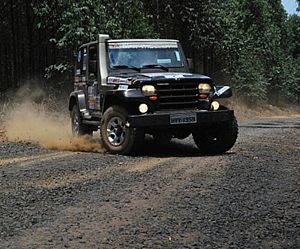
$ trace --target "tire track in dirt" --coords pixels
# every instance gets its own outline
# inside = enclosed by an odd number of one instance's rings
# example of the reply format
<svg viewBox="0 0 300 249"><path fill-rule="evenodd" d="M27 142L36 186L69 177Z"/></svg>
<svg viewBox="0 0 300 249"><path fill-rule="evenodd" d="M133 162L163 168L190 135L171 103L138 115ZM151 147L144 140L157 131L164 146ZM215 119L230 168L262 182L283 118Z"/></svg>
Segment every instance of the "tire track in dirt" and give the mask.
<svg viewBox="0 0 300 249"><path fill-rule="evenodd" d="M55 240L55 236L59 236L58 230L68 230L68 236L76 239L68 241L68 245L72 248L85 248L77 245L76 238L84 235L85 239L91 247L98 246L105 246L105 244L101 244L98 238L102 238L101 242L105 241L109 242L112 231L117 231L122 230L131 225L136 224L137 229L141 229L140 220L143 220L144 214L154 215L153 222L155 222L157 212L158 217L167 221L172 218L169 213L162 211L167 207L172 206L178 190L181 189L183 184L195 175L203 175L203 179L209 175L219 176L222 172L215 173L219 167L217 163L219 157L212 157L206 158L195 156L193 157L171 158L157 158L153 157L142 160L136 163L129 163L122 166L113 171L109 169L89 172L84 176L80 173L63 177L70 185L79 183L86 184L89 182L99 180L103 183L108 181L112 181L111 185L114 186L112 195L107 196L107 200L103 202L98 194L81 196L81 202L72 206L67 206L59 211L53 221L45 227L40 227L36 229L31 229L18 238L18 243L22 245L26 244L31 247L35 243L41 244L45 241L51 240ZM163 243L178 243L185 244L196 239L196 236L191 233L181 234L174 233L169 236L165 237ZM145 226L144 231L138 238L147 240L147 226ZM51 187L61 188L67 186L56 177L57 182L62 183ZM74 220L80 220L80 225L68 227L68 224L74 224ZM129 177L132 181L118 182L124 177ZM146 176L151 176L150 181L139 181ZM117 239L113 242L112 247L118 247L119 240ZM102 189L99 193L104 194L106 189ZM214 191L211 189L205 189L204 191ZM60 224L63 218L65 224ZM147 221L144 225L150 225ZM89 209L85 210L88 204ZM131 178L135 174L136 178ZM118 197L119 192L122 197ZM120 239L125 239L121 235ZM122 201L117 199L122 198Z"/></svg>
<svg viewBox="0 0 300 249"><path fill-rule="evenodd" d="M99 168L92 170L85 170L74 172L69 172L66 174L61 175L53 176L52 175L45 179L35 181L29 180L24 183L28 187L53 188L60 188L67 187L71 186L75 184L86 183L93 181L100 180L104 181L116 175L120 175L126 173L143 172L151 170L153 168L158 167L165 163L174 159L175 158L148 158L143 160L142 160L137 163L127 163L115 169L111 168L107 168L103 169ZM63 155L55 157L58 158L62 158ZM84 154L78 154L80 158L80 156L84 156ZM69 157L69 154L64 155Z"/></svg>
<svg viewBox="0 0 300 249"><path fill-rule="evenodd" d="M142 172L147 171L162 164L170 161L176 159L173 157L169 157L167 158L152 158L146 159L140 162L128 165L122 169L126 172Z"/></svg>
<svg viewBox="0 0 300 249"><path fill-rule="evenodd" d="M47 161L52 160L58 159L70 156L75 154L77 153L67 152L52 152L54 153L50 153L41 155L25 157L14 157L10 158L0 159L0 166L4 166L14 164L14 168L25 167L29 166L33 166L36 164Z"/></svg>

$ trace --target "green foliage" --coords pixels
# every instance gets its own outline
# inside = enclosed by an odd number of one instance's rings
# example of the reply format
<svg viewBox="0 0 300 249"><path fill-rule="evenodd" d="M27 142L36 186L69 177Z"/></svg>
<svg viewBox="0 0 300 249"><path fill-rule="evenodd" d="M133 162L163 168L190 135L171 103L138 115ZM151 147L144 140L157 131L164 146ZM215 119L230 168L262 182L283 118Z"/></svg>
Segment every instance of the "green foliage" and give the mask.
<svg viewBox="0 0 300 249"><path fill-rule="evenodd" d="M298 101L299 101L300 95L300 16L296 15L293 15L288 17L286 24L287 28L287 41L288 49L289 58L288 56L289 61L288 65L291 65L291 71L293 76L290 80L286 82L285 87L287 88L288 92L291 97L296 96L298 97Z"/></svg>
<svg viewBox="0 0 300 249"><path fill-rule="evenodd" d="M62 72L72 69L73 57L77 47L82 44L95 39L97 34L104 33L108 33L116 38L137 37L155 37L155 32L143 10L143 5L139 0L111 1L87 0L80 1L72 0L57 0L53 1L42 1L33 8L38 19L37 27L48 31L51 35L49 42L53 43L60 52L59 60L54 65L50 65L46 70L46 77L51 77L54 73L51 71Z"/></svg>
<svg viewBox="0 0 300 249"><path fill-rule="evenodd" d="M107 24L105 28L110 31L110 35L115 38L153 38L158 37L154 30L154 27L150 23L150 19L145 15L143 3L137 0L125 0L121 1L117 0L112 0L107 2L105 7L106 11L105 13L107 17Z"/></svg>
<svg viewBox="0 0 300 249"><path fill-rule="evenodd" d="M260 101L268 99L276 91L295 100L299 95L299 88L300 68L299 64L300 44L300 16L287 16L284 10L280 0L226 0L191 1L171 0L148 1L132 0L85 0L81 1L71 0L60 0L48 1L44 0L33 4L36 15L38 19L37 27L49 34L49 42L53 44L58 51L57 58L46 71L46 76L51 77L54 71L63 72L70 69L73 62L73 55L78 45L94 39L98 33L108 33L115 38L155 38L159 36L163 38L176 38L180 40L188 53L193 55L198 54L202 56L204 64L209 62L213 56L213 64L209 67L217 67L230 76L232 85L239 94L243 94L251 101Z"/></svg>
<svg viewBox="0 0 300 249"><path fill-rule="evenodd" d="M231 0L223 4L222 13L222 24L223 38L217 45L217 54L221 60L224 69L232 78L235 88L241 93L255 101L264 100L274 92L280 92L287 96L291 97L293 88L295 88L295 66L289 52L286 48L286 44L290 43L291 38L287 37L286 22L286 14L279 0L257 0L253 1Z"/></svg>
<svg viewBox="0 0 300 249"><path fill-rule="evenodd" d="M77 47L81 42L89 40L98 32L102 31L104 20L104 10L103 6L99 4L95 5L96 1L90 0L81 1L65 0L57 0L55 1L43 1L35 8L35 12L39 19L38 27L47 29L52 31L53 37L51 37L50 42L53 42L59 49L68 48L73 49Z"/></svg>
<svg viewBox="0 0 300 249"><path fill-rule="evenodd" d="M66 63L58 63L60 64L55 64L51 65L45 69L45 73L44 77L47 79L51 79L54 75L56 73L63 73L67 71L71 71L72 70L72 66L71 68L70 64Z"/></svg>
<svg viewBox="0 0 300 249"><path fill-rule="evenodd" d="M248 52L246 48L240 53L239 57L231 71L232 75L232 79L235 84L234 86L237 91L246 98L248 102L252 103L258 101L265 100L267 95L268 83L266 78L263 72L263 64L257 56L253 58L253 54Z"/></svg>
<svg viewBox="0 0 300 249"><path fill-rule="evenodd" d="M289 47L289 51L292 56L296 59L300 57L300 16L296 15L291 15L293 16L289 16L287 20L287 34L289 43L287 44Z"/></svg>
<svg viewBox="0 0 300 249"><path fill-rule="evenodd" d="M191 45L196 49L201 50L199 49L209 48L213 47L219 43L220 39L221 18L220 13L222 4L220 3L223 1L213 1L197 1L188 6L188 2L185 2L185 6L183 6L182 19L189 31L189 35L188 39L191 41Z"/></svg>
<svg viewBox="0 0 300 249"><path fill-rule="evenodd" d="M209 64L208 58L212 56L215 62L231 79L231 84L239 94L244 94L250 101L260 101L268 99L273 92L280 92L295 99L298 93L292 89L297 89L297 62L291 58L291 54L297 54L298 45L300 41L299 34L300 25L294 20L290 20L287 24L287 17L280 0L231 0L223 1L219 0L197 1L162 0L155 3L144 2L156 25L157 30L162 37L170 37L180 39L186 51L190 51L190 55L199 54L203 56L202 63ZM288 31L287 26L294 26L288 29L295 32ZM207 65L213 67L215 65Z"/></svg>

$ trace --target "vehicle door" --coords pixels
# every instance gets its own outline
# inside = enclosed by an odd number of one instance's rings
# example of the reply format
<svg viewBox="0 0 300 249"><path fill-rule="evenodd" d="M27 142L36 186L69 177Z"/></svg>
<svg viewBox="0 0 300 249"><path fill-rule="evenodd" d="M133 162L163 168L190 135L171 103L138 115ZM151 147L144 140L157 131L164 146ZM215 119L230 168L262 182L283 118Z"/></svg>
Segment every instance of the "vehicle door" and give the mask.
<svg viewBox="0 0 300 249"><path fill-rule="evenodd" d="M88 45L88 49L87 64L88 65L87 72L87 92L88 96L87 100L88 104L88 108L91 110L100 110L100 99L98 83L99 72L98 71L98 62L97 58L98 52L98 48L97 44L93 44L89 46Z"/></svg>
<svg viewBox="0 0 300 249"><path fill-rule="evenodd" d="M76 64L75 75L75 79L74 86L75 90L83 90L86 94L87 75L87 47L82 47L78 50L77 55Z"/></svg>

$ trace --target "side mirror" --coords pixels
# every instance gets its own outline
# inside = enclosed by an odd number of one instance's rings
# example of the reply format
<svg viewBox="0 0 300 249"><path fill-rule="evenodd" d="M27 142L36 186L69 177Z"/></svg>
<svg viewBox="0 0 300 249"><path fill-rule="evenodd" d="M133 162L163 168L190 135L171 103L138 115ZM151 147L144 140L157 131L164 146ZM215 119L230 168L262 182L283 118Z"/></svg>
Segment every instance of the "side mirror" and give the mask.
<svg viewBox="0 0 300 249"><path fill-rule="evenodd" d="M96 60L93 60L89 61L88 67L90 77L92 75L94 75L96 78L97 74L97 62Z"/></svg>
<svg viewBox="0 0 300 249"><path fill-rule="evenodd" d="M192 72L194 71L194 63L192 58L187 58L187 62L189 70Z"/></svg>
<svg viewBox="0 0 300 249"><path fill-rule="evenodd" d="M232 91L230 87L228 86L216 86L216 90L215 95L216 98L228 98L232 96Z"/></svg>

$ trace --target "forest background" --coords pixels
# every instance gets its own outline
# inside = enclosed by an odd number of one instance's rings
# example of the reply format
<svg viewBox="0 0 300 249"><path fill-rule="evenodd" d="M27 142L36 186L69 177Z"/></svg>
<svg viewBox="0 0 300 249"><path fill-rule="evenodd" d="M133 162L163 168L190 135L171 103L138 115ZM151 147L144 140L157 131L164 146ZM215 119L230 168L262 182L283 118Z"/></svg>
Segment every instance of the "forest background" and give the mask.
<svg viewBox="0 0 300 249"><path fill-rule="evenodd" d="M199 0L195 1L163 0L58 0L48 1L26 0L1 0L0 11L0 98L7 98L9 92L13 93L23 85L29 82L34 82L54 95L61 92L68 93L72 90L73 64L77 47L81 44L95 39L96 35L100 33L110 34L114 38L169 38L181 40L186 56L193 59L195 71L213 77L214 81L233 86L236 96L242 96L249 104L262 102L276 104L285 101L300 104L300 15L287 15L280 0ZM298 0L298 10L300 10L300 1Z"/></svg>

